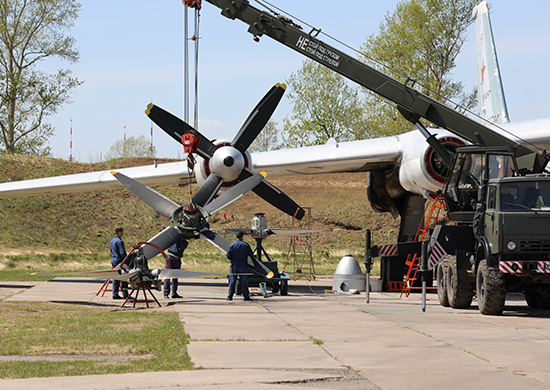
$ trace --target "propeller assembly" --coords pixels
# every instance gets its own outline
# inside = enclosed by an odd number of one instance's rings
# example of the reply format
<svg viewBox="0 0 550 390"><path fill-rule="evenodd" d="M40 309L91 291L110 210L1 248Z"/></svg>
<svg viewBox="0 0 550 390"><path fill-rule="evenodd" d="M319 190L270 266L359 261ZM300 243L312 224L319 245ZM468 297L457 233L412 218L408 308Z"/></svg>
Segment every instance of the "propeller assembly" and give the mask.
<svg viewBox="0 0 550 390"><path fill-rule="evenodd" d="M146 261L183 239L190 240L202 237L226 253L231 243L209 229L209 216L243 196L262 182L265 177L265 173L261 172L253 175L227 190L214 200L207 204L203 202L212 196L204 191L203 196L197 197L197 193L187 204L181 206L154 190L116 171L111 171L116 179L135 195L160 214L167 218L172 220L171 225L152 238L144 245L140 247L140 254L144 258L140 261ZM261 270L262 275L269 278L273 276L273 272L256 259L248 257L248 263L252 268ZM197 192L201 192L202 186Z"/></svg>
<svg viewBox="0 0 550 390"><path fill-rule="evenodd" d="M292 228L288 229L278 228L269 228L267 225L267 218L265 217L265 213L257 212L251 222L253 227L244 229L223 229L218 231L218 234L223 235L233 235L240 231L247 235L251 235L254 239L263 239L273 235L280 236L312 236L312 235L324 232L332 232L332 229L312 229Z"/></svg>
<svg viewBox="0 0 550 390"><path fill-rule="evenodd" d="M200 140L195 147L199 159L195 169L195 177L200 187L193 197L193 202L204 205L209 203L216 195L221 187L231 188L253 176L252 165L250 154L247 149L253 142L269 120L281 99L286 89L286 84L275 84L254 108L233 140L220 140L210 141L191 126L179 118L151 103L144 113L164 131L177 141L186 145L185 135L191 132ZM271 184L264 180L251 190L280 210L299 220L305 216L305 211L288 196Z"/></svg>

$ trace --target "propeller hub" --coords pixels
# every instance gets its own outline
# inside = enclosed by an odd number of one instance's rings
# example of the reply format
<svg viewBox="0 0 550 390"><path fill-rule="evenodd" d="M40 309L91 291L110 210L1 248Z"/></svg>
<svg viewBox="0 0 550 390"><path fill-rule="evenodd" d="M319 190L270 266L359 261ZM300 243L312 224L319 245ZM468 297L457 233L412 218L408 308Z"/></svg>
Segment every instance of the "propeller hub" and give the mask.
<svg viewBox="0 0 550 390"><path fill-rule="evenodd" d="M215 151L209 162L211 172L222 178L224 182L231 182L237 179L245 167L245 160L240 151L231 146L222 146Z"/></svg>
<svg viewBox="0 0 550 390"><path fill-rule="evenodd" d="M228 156L224 158L223 162L226 167L230 167L233 166L234 162L234 161L233 157L229 156Z"/></svg>

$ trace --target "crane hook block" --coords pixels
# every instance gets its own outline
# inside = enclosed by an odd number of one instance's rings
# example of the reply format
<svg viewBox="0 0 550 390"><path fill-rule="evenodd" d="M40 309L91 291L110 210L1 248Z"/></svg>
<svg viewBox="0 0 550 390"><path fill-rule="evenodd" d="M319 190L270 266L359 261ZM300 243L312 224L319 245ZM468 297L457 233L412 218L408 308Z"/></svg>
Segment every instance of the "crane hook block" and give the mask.
<svg viewBox="0 0 550 390"><path fill-rule="evenodd" d="M195 8L198 10L202 9L201 8L201 0L182 0L183 4L188 7L191 8Z"/></svg>
<svg viewBox="0 0 550 390"><path fill-rule="evenodd" d="M196 153L200 142L200 137L197 132L190 130L188 130L181 138L185 153Z"/></svg>

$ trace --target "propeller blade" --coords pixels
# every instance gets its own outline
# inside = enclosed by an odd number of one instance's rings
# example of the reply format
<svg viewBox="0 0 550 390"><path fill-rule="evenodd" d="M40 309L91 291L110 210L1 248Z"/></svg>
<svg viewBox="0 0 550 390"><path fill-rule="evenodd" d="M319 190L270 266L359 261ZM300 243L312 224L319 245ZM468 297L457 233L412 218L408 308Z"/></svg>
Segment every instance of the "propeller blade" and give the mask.
<svg viewBox="0 0 550 390"><path fill-rule="evenodd" d="M186 278L206 276L225 276L228 274L216 273L201 272L182 270L184 269L162 269L159 275L159 279L163 279Z"/></svg>
<svg viewBox="0 0 550 390"><path fill-rule="evenodd" d="M210 214L212 214L218 211L224 207L232 203L243 196L263 181L266 176L264 172L260 172L244 180L226 191L221 195L203 208Z"/></svg>
<svg viewBox="0 0 550 390"><path fill-rule="evenodd" d="M229 250L230 242L224 238L210 230L204 228L201 232L201 236L207 240L219 249L225 253ZM274 273L266 266L262 262L258 261L255 257L248 257L247 261L250 268L257 274L264 276L269 279L273 277Z"/></svg>
<svg viewBox="0 0 550 390"><path fill-rule="evenodd" d="M216 230L217 234L222 235L236 235L237 232L242 231L244 235L249 235L253 234L253 233L252 229L225 229L221 230Z"/></svg>
<svg viewBox="0 0 550 390"><path fill-rule="evenodd" d="M266 236L274 235L281 236L301 236L310 235L315 233L326 232L331 232L333 229L296 229L268 228L262 233ZM222 230L216 230L217 234L224 235L235 235L238 231L242 231L246 235L251 235L255 232L251 229L224 229Z"/></svg>
<svg viewBox="0 0 550 390"><path fill-rule="evenodd" d="M286 89L286 84L276 84L261 100L250 114L237 134L232 142L232 146L241 152L245 152L268 122L280 101Z"/></svg>
<svg viewBox="0 0 550 390"><path fill-rule="evenodd" d="M179 118L152 103L150 103L145 111L146 115L164 131L179 143L183 143L181 137L189 130L194 130L194 128ZM196 153L203 158L206 159L210 159L216 150L216 146L200 133L197 131L200 136L200 142Z"/></svg>
<svg viewBox="0 0 550 390"><path fill-rule="evenodd" d="M213 245L222 251L222 252L227 253L228 250L231 243L230 241L229 241L217 234L212 231L205 228L201 232L201 236L211 243Z"/></svg>
<svg viewBox="0 0 550 390"><path fill-rule="evenodd" d="M252 191L269 203L275 207L296 219L302 220L305 215L305 211L295 202L280 190L270 183L264 180L255 187ZM242 172L244 176L249 176L254 174L250 170L246 169Z"/></svg>
<svg viewBox="0 0 550 390"><path fill-rule="evenodd" d="M172 213L179 207L179 205L161 194L139 182L126 176L119 172L111 171L111 174L130 191L140 199L160 214L169 219L172 217Z"/></svg>
<svg viewBox="0 0 550 390"><path fill-rule="evenodd" d="M271 229L267 229L270 233L271 234L281 236L299 236L310 235L315 233L324 232L330 232L333 230L331 229L316 229L318 230L312 229L281 229L277 228Z"/></svg>
<svg viewBox="0 0 550 390"><path fill-rule="evenodd" d="M169 247L175 243L180 241L181 239L180 235L177 229L172 227L167 227L162 231L148 241L148 242L153 244L157 246L164 251ZM150 259L159 254L160 253L157 249L150 245L142 245L143 254L146 259Z"/></svg>
<svg viewBox="0 0 550 390"><path fill-rule="evenodd" d="M127 273L123 273L118 276L110 278L113 280L124 281L125 281L130 279L136 275L137 274L139 274L139 270L135 269L134 269Z"/></svg>
<svg viewBox="0 0 550 390"><path fill-rule="evenodd" d="M223 182L222 178L212 173L208 177L193 196L193 203L203 207L211 201L217 193Z"/></svg>
<svg viewBox="0 0 550 390"><path fill-rule="evenodd" d="M61 276L66 275L74 275L93 276L101 278L108 278L114 276L119 276L119 274L118 270L117 270L109 269L111 270L89 271L76 272L64 273L33 273L30 275L57 275Z"/></svg>

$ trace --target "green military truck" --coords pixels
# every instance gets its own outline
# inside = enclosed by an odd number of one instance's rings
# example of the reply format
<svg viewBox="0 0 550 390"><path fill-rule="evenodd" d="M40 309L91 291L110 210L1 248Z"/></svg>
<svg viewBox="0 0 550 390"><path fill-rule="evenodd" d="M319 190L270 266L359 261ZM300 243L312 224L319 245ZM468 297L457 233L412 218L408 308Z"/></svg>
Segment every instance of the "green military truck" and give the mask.
<svg viewBox="0 0 550 390"><path fill-rule="evenodd" d="M455 157L452 172L443 192L450 224L444 231L435 228L433 235L448 254L436 268L438 298L442 305L457 308L468 308L475 293L482 314L501 314L504 308L506 292L523 292L529 306L550 309L550 208L550 176L546 174L534 174L520 175L512 149L469 146L460 149ZM460 230L460 237L451 237ZM456 245L447 245L452 241Z"/></svg>

